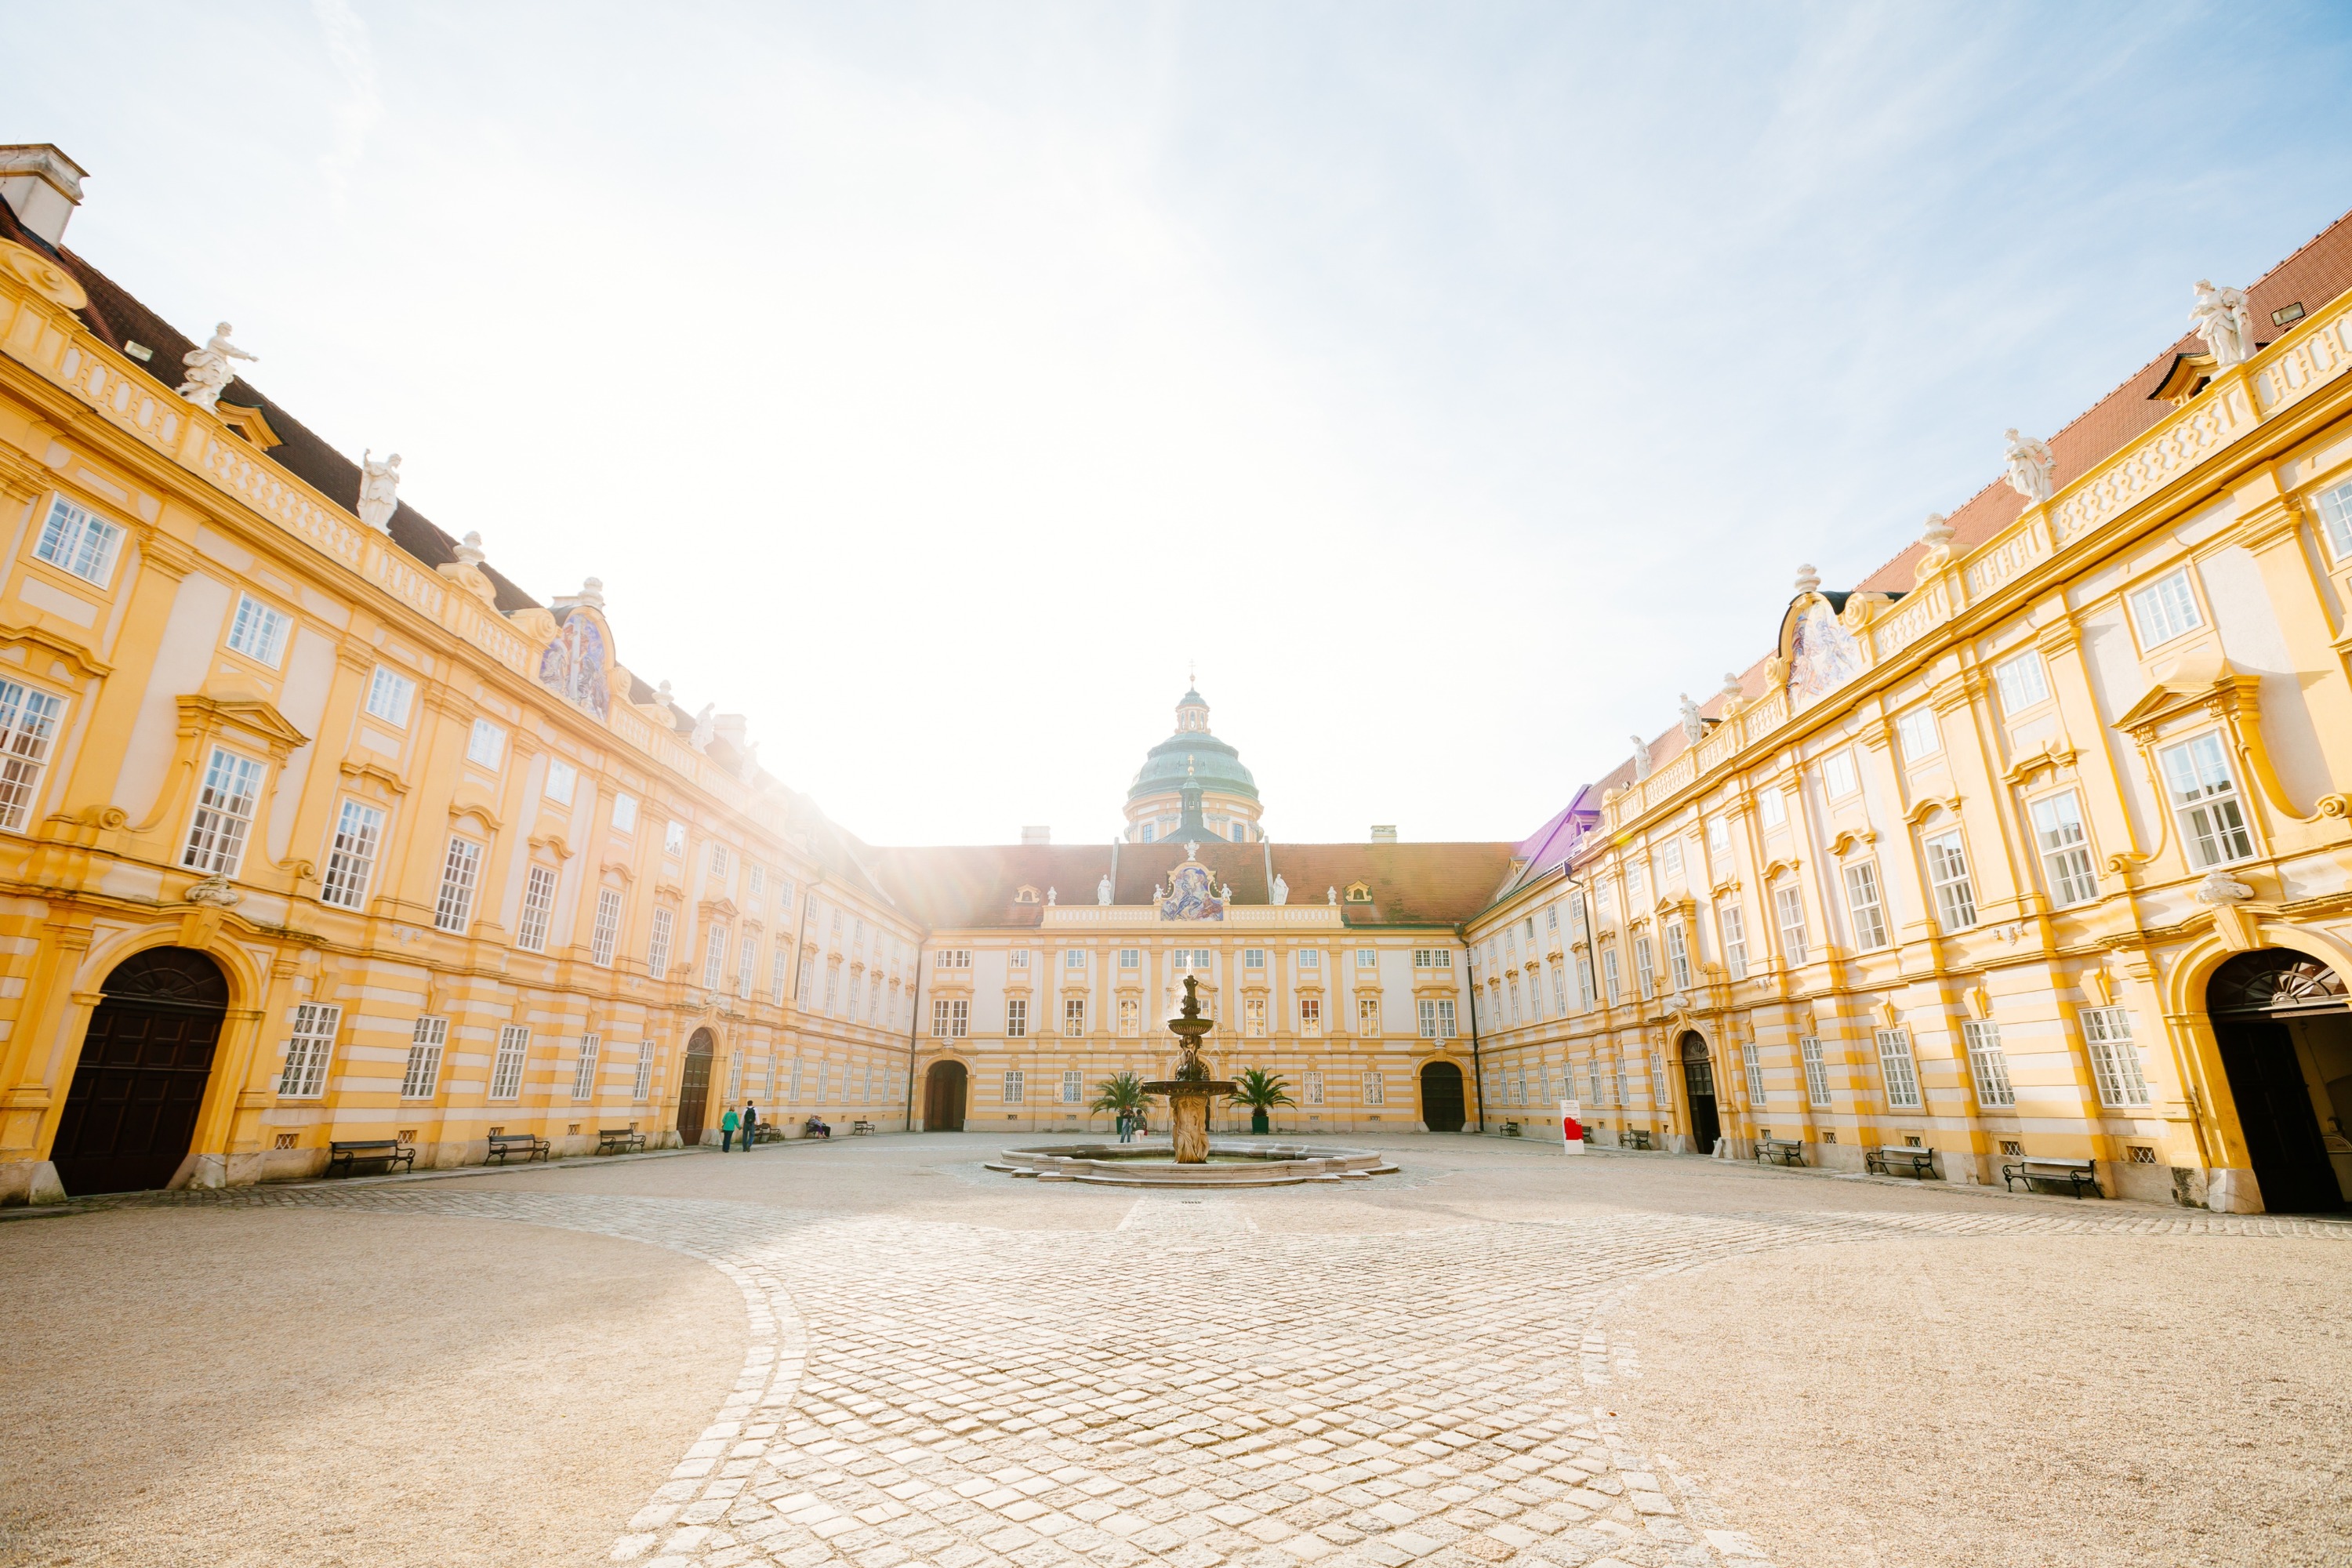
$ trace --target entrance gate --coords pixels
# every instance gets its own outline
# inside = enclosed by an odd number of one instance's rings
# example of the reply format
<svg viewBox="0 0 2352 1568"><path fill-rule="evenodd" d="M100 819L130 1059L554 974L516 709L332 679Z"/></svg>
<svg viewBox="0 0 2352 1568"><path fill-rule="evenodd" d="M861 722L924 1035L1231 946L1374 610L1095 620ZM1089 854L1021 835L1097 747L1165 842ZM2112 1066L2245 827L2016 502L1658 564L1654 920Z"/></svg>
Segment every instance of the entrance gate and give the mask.
<svg viewBox="0 0 2352 1568"><path fill-rule="evenodd" d="M1693 1151L1711 1155L1720 1132L1715 1086L1707 1047L1703 1037L1694 1032L1684 1035L1680 1048L1690 1111Z"/></svg>
<svg viewBox="0 0 2352 1568"><path fill-rule="evenodd" d="M2342 1210L2352 1189L2352 1153L2330 1153L2327 1132L2333 1131L2340 1146L2352 1120L2352 1003L2342 978L2320 962L2292 950L2266 949L2240 954L2220 966L2207 984L2207 1006L2263 1205L2273 1214Z"/></svg>
<svg viewBox="0 0 2352 1568"><path fill-rule="evenodd" d="M93 1012L50 1155L68 1195L161 1188L168 1184L187 1155L222 1028L228 995L227 983L211 959L193 950L164 946L136 954L115 968L103 984L103 999Z"/></svg>
<svg viewBox="0 0 2352 1568"><path fill-rule="evenodd" d="M962 1063L944 1058L932 1064L926 1076L924 1123L925 1131L961 1131L964 1128L968 1074Z"/></svg>
<svg viewBox="0 0 2352 1568"><path fill-rule="evenodd" d="M1455 1064L1446 1061L1431 1061L1421 1070L1423 1123L1430 1132L1459 1132L1464 1127L1466 1118L1463 1074Z"/></svg>
<svg viewBox="0 0 2352 1568"><path fill-rule="evenodd" d="M682 1143L689 1147L700 1143L704 1128L715 1040L709 1029L698 1029L689 1040L682 1067L680 1098L676 1125Z"/></svg>

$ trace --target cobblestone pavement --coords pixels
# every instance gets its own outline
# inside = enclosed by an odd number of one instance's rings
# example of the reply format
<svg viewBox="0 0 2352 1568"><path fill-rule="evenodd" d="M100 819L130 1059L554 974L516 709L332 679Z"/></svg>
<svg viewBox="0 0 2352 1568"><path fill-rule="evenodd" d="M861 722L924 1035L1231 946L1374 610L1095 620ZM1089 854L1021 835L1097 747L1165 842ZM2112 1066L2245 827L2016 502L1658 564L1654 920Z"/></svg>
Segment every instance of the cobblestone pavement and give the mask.
<svg viewBox="0 0 2352 1568"><path fill-rule="evenodd" d="M523 1191L448 1184L243 1191L208 1198L240 1205L319 1205L509 1220L630 1237L709 1260L742 1290L751 1347L735 1389L667 1481L618 1532L614 1559L659 1568L776 1562L793 1568L1351 1568L1763 1564L1767 1557L1694 1483L1628 1445L1612 1403L1633 1353L1608 1337L1608 1311L1644 1280L1744 1252L1907 1235L2352 1236L2352 1225L2145 1209L1606 1215L1372 1234L1260 1231L1245 1200L1139 1195L1115 1230L1021 1231L873 1214L802 1213L740 1202Z"/></svg>

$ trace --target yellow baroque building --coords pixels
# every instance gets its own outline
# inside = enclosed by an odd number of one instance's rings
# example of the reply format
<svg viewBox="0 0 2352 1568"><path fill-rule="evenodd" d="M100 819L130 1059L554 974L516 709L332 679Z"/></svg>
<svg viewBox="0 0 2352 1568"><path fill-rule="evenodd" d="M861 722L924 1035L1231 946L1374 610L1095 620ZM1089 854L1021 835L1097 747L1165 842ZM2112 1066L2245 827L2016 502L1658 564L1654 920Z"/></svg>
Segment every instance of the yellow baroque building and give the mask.
<svg viewBox="0 0 2352 1568"><path fill-rule="evenodd" d="M1920 1162L1949 1182L2001 1183L2027 1159L2076 1163L2104 1194L2234 1211L2335 1209L2352 1195L2352 1027L2344 983L2352 973L2352 220L2342 220L2242 294L2198 285L2206 321L2046 443L2009 433L2009 472L1853 590L1830 591L1802 567L1769 653L1577 801L1590 828L1533 857L1513 888L1469 923L1490 1107L1502 1115L1572 1097L1598 1138L1853 1168Z"/></svg>

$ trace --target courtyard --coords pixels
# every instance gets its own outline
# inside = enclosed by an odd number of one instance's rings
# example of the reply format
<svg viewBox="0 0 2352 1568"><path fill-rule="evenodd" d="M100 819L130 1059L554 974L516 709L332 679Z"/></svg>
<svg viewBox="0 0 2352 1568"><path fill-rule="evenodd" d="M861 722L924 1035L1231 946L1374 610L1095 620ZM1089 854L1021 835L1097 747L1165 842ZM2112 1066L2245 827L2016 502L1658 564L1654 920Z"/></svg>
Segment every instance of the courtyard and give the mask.
<svg viewBox="0 0 2352 1568"><path fill-rule="evenodd" d="M1400 1174L1368 1183L1192 1195L1035 1184L982 1170L995 1139L935 1135L562 1163L523 1170L120 1200L0 1225L12 1321L0 1373L19 1401L0 1474L0 1563L25 1564L788 1563L793 1568L1064 1568L1606 1564L2319 1563L2352 1553L2352 1226L1763 1171L1660 1153L1565 1158L1542 1144L1423 1136L1388 1142Z"/></svg>

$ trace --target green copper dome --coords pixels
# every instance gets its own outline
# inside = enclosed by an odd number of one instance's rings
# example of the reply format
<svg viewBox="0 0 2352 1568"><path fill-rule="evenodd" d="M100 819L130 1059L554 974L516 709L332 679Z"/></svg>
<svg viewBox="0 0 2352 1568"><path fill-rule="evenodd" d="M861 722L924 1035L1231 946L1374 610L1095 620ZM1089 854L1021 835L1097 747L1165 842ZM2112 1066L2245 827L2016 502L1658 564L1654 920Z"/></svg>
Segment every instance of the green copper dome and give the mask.
<svg viewBox="0 0 2352 1568"><path fill-rule="evenodd" d="M1151 750L1129 787L1129 799L1182 789L1189 778L1205 793L1238 795L1256 802L1259 798L1252 773L1240 761L1235 748L1210 733L1207 727L1208 706L1196 690L1188 690L1178 707L1179 729Z"/></svg>

